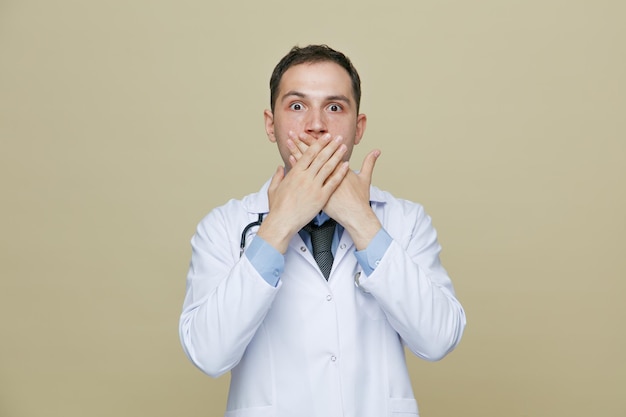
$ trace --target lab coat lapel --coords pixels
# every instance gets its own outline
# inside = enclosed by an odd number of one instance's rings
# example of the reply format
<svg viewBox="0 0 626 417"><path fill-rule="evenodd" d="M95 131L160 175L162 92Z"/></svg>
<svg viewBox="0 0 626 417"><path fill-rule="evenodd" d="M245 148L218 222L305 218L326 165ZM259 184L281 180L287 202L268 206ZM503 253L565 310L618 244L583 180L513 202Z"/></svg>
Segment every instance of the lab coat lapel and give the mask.
<svg viewBox="0 0 626 417"><path fill-rule="evenodd" d="M294 256L298 256L303 258L310 264L317 268L317 264L311 253L306 246L299 233L296 233L289 243L288 247L289 247L288 251Z"/></svg>
<svg viewBox="0 0 626 417"><path fill-rule="evenodd" d="M354 249L354 244L349 234L344 228L338 247L335 255L333 263L333 270L346 256L346 255L351 253Z"/></svg>
<svg viewBox="0 0 626 417"><path fill-rule="evenodd" d="M312 254L308 249L299 234L296 234L291 240L288 247L288 253L291 256L299 256L316 269L319 269L317 264ZM328 281L330 283L333 278L333 272L339 263L349 254L354 250L354 244L348 233L344 230L340 239L333 262L333 269L331 270L331 274ZM320 276L321 282L326 283L326 281L320 271Z"/></svg>

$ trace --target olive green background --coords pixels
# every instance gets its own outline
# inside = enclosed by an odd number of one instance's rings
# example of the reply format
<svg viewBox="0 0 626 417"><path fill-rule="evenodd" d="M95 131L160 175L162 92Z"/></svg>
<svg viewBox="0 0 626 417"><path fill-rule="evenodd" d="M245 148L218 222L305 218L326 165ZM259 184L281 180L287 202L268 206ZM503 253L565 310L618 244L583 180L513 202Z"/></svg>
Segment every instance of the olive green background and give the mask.
<svg viewBox="0 0 626 417"><path fill-rule="evenodd" d="M422 417L626 416L625 237L626 226L626 5L620 1L273 1L90 1L0 0L0 417L63 416L217 416L223 414L229 376L214 380L200 373L186 359L179 344L177 328L190 252L189 241L199 220L213 207L258 189L281 161L264 134L262 112L269 104L268 80L274 64L295 44L326 43L349 54L363 78L363 111L369 115L368 129L352 160L354 169L372 147L383 150L375 171L375 183L401 197L423 203L439 232L443 259L468 316L468 328L458 349L441 362L428 363L409 357L409 365Z"/></svg>

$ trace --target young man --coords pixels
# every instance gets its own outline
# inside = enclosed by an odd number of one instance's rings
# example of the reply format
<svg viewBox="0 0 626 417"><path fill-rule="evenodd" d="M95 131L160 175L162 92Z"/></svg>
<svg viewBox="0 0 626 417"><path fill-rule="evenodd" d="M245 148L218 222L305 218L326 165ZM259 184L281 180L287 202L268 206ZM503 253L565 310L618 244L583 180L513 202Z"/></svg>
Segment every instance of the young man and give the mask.
<svg viewBox="0 0 626 417"><path fill-rule="evenodd" d="M260 191L213 210L200 223L191 242L193 250L180 326L180 337L187 356L198 367L213 378L231 370L231 382L226 415L232 417L340 417L418 416L418 411L405 362L404 346L425 360L440 360L459 343L466 322L464 312L454 293L450 279L439 261L440 248L430 219L420 205L396 198L370 185L378 149L367 154L358 173L350 170L348 164L353 146L360 142L366 127L366 115L359 114L360 78L348 58L326 46L313 45L303 48L294 47L277 65L270 80L271 110L265 110L265 128L270 141L276 143L284 163Z"/></svg>

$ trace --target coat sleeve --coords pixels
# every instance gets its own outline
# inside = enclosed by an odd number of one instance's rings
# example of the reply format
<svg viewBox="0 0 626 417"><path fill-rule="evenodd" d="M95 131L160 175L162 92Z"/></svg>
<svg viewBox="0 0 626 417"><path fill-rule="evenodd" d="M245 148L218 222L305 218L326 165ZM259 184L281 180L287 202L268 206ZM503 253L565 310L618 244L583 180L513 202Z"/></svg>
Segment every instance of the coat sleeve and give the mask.
<svg viewBox="0 0 626 417"><path fill-rule="evenodd" d="M225 210L215 209L201 221L194 236L191 240L192 256L187 277L186 293L179 325L180 340L187 357L201 370L214 378L227 372L239 363L245 350L263 321L281 284L275 288L268 284L250 263L246 256L239 257L239 239L241 231L229 230L229 223L224 214L237 208L231 207ZM242 213L241 219L246 219L246 213Z"/></svg>
<svg viewBox="0 0 626 417"><path fill-rule="evenodd" d="M455 348L460 341L466 324L465 312L457 299L450 279L439 258L441 248L437 240L437 235L430 218L420 205L408 202L400 201L396 210L385 210L381 213L383 225L393 240L373 273L359 281L361 290L371 293L383 310L390 324L400 336L407 347L415 354L424 359L434 361L442 358Z"/></svg>

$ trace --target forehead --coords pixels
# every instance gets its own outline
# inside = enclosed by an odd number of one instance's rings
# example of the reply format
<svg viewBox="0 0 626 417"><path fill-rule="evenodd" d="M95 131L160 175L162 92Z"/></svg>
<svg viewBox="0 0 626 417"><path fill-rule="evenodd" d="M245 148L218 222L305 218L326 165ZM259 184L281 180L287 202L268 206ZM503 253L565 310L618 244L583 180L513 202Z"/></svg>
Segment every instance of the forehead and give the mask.
<svg viewBox="0 0 626 417"><path fill-rule="evenodd" d="M296 91L308 95L343 95L353 100L352 81L347 71L339 65L330 61L298 64L289 68L283 75L279 85L279 97L290 92Z"/></svg>

